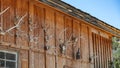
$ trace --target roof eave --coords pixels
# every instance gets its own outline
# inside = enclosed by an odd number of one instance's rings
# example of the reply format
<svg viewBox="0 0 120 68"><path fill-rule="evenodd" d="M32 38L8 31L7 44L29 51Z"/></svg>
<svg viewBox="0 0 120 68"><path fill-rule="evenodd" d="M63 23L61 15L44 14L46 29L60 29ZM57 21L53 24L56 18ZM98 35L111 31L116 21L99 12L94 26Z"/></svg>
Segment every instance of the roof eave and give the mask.
<svg viewBox="0 0 120 68"><path fill-rule="evenodd" d="M120 37L120 29L119 29L108 24L101 20L100 20L97 18L85 12L70 5L62 1L58 0L40 0L40 1L45 3L60 10L71 15L80 19L84 19L83 20L96 26L109 32L118 37Z"/></svg>

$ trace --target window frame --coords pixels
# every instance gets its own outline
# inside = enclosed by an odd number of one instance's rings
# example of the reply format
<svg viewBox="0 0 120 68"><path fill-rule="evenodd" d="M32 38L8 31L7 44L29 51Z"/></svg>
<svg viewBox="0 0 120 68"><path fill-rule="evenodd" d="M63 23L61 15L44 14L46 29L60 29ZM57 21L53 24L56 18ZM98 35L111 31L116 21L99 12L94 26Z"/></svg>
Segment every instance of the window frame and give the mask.
<svg viewBox="0 0 120 68"><path fill-rule="evenodd" d="M1 52L2 52L10 54L14 54L16 59L14 60L10 60L6 59L6 56L5 59L1 59L0 57L0 60L4 60L5 62L5 68L6 66L6 61L15 62L16 65L15 68L19 67L18 66L18 52L13 51L1 50L0 51ZM4 68L4 67L3 66L3 68Z"/></svg>

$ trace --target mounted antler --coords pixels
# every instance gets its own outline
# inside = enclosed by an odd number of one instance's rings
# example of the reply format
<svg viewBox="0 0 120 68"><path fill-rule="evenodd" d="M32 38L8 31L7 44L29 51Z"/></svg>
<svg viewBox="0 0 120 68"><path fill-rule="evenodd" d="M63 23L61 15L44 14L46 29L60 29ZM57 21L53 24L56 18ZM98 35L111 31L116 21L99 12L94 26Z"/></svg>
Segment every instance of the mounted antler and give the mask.
<svg viewBox="0 0 120 68"><path fill-rule="evenodd" d="M50 25L44 23L43 22L41 26L45 36L45 40L46 44L50 42L50 41L54 36L54 32L53 34L49 34L51 27L50 29ZM51 47L47 45L45 45L44 49L45 47L45 50L47 50Z"/></svg>
<svg viewBox="0 0 120 68"><path fill-rule="evenodd" d="M7 7L6 9L1 12L0 11L0 16L6 12L10 7Z"/></svg>
<svg viewBox="0 0 120 68"><path fill-rule="evenodd" d="M64 33L67 29L66 27L65 29L61 31L58 37L58 41L60 48L61 53L64 54L65 54L66 49L66 45L65 41L61 39L62 35L63 33L64 35Z"/></svg>
<svg viewBox="0 0 120 68"><path fill-rule="evenodd" d="M0 12L0 16L6 12L10 7L7 8ZM0 30L2 33L3 29L2 24L1 23Z"/></svg>
<svg viewBox="0 0 120 68"><path fill-rule="evenodd" d="M80 37L76 37L73 32L72 34L71 34L68 40L64 41L61 39L60 39L62 35L62 33L64 33L67 29L67 28L63 30L59 35L58 43L59 42L60 43L64 43L66 45L73 44L74 46L77 42L79 38Z"/></svg>
<svg viewBox="0 0 120 68"><path fill-rule="evenodd" d="M42 24L41 26L43 31L45 35L45 41L48 43L49 42L51 38L53 38L54 35L53 34L49 34L51 27L50 29L50 25L46 24Z"/></svg>
<svg viewBox="0 0 120 68"><path fill-rule="evenodd" d="M65 40L65 41L61 39L62 35L63 33L64 35L64 32L68 29L66 28L62 31L61 32L58 37L58 41L60 48L61 53L64 54L65 54L65 52L67 48L69 45L73 45L75 47L77 42L78 42L79 37L77 37L73 32L70 36L69 39ZM75 55L76 55L76 54L75 53ZM78 55L78 54L77 53L77 55Z"/></svg>
<svg viewBox="0 0 120 68"><path fill-rule="evenodd" d="M1 35L4 35L14 29L20 27L21 23L22 25L22 20L27 16L27 12L25 15L21 17L16 25L6 30L3 30L3 27L1 27L0 32Z"/></svg>
<svg viewBox="0 0 120 68"><path fill-rule="evenodd" d="M66 49L68 45L73 44L75 47L76 42L77 44L78 38L74 36L73 37L73 32L70 36L69 39L65 41L61 39L62 34L64 34L64 32L68 29L66 28L62 31L61 32L58 37L59 47L60 45L60 50L62 54L65 54Z"/></svg>

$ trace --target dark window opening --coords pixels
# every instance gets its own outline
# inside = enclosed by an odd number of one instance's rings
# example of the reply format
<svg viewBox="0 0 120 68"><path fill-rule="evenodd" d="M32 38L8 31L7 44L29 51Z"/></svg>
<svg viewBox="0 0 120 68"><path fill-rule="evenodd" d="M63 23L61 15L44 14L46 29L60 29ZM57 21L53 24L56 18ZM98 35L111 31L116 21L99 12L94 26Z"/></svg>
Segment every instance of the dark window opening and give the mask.
<svg viewBox="0 0 120 68"><path fill-rule="evenodd" d="M0 49L0 68L17 68L17 53L15 52L1 51Z"/></svg>

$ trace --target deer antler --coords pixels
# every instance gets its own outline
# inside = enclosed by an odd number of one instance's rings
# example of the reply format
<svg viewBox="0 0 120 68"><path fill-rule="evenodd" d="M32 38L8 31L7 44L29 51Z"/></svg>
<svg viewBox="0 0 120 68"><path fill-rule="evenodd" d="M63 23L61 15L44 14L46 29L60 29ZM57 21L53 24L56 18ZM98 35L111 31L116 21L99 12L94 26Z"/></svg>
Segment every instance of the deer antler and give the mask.
<svg viewBox="0 0 120 68"><path fill-rule="evenodd" d="M73 35L72 33L69 38L65 41L64 41L61 39L60 39L62 35L62 33L63 33L68 29L66 28L62 31L61 31L58 37L58 41L60 44L64 44L66 46L71 43L73 43L71 42L75 39L72 39Z"/></svg>
<svg viewBox="0 0 120 68"><path fill-rule="evenodd" d="M27 16L27 12L24 16L22 16L16 25L10 28L5 31L2 29L1 30L0 34L3 35L4 35L15 28L18 28L22 22L21 21Z"/></svg>
<svg viewBox="0 0 120 68"><path fill-rule="evenodd" d="M58 37L58 41L60 45L61 44L65 42L61 39L60 39L62 35L67 29L66 27L65 29L61 31Z"/></svg>
<svg viewBox="0 0 120 68"><path fill-rule="evenodd" d="M44 38L46 43L49 43L52 38L54 37L54 33L51 34L49 33L51 28L50 29L50 25L46 23L42 23L41 27L45 36ZM48 46L50 45L45 45L44 49L45 47L45 50L47 50L52 47Z"/></svg>
<svg viewBox="0 0 120 68"><path fill-rule="evenodd" d="M71 42L72 44L72 36L74 35L71 34L68 40L66 40L65 44L66 46L70 44Z"/></svg>
<svg viewBox="0 0 120 68"><path fill-rule="evenodd" d="M51 26L45 23L42 23L41 28L42 26L43 31L47 32L49 29L50 27Z"/></svg>
<svg viewBox="0 0 120 68"><path fill-rule="evenodd" d="M53 34L51 35L48 33L50 29L50 25L46 24L41 23L43 24L41 25L43 32L44 30L45 36L45 41L48 43L51 38L53 38L54 35Z"/></svg>
<svg viewBox="0 0 120 68"><path fill-rule="evenodd" d="M70 40L72 39L72 35L71 34L69 39L65 41L61 39L62 34L68 29L66 28L62 31L61 31L58 37L59 47L60 45L60 50L62 54L66 54L65 53L67 46L68 45L73 42Z"/></svg>
<svg viewBox="0 0 120 68"><path fill-rule="evenodd" d="M6 9L1 12L0 11L0 15L1 15L7 11L10 7L7 7Z"/></svg>
<svg viewBox="0 0 120 68"><path fill-rule="evenodd" d="M61 39L60 39L62 35L67 29L63 29L65 30L61 31L58 37L58 41L60 46L61 53L63 53L64 54L66 49L69 44L70 46L70 44L75 46L75 45L77 42L79 38L75 36L73 36L73 33L71 34L69 38L65 41L64 41Z"/></svg>
<svg viewBox="0 0 120 68"><path fill-rule="evenodd" d="M0 11L0 16L6 12L10 7L9 7L5 9L1 12ZM0 30L2 32L3 32L3 28L1 23Z"/></svg>

